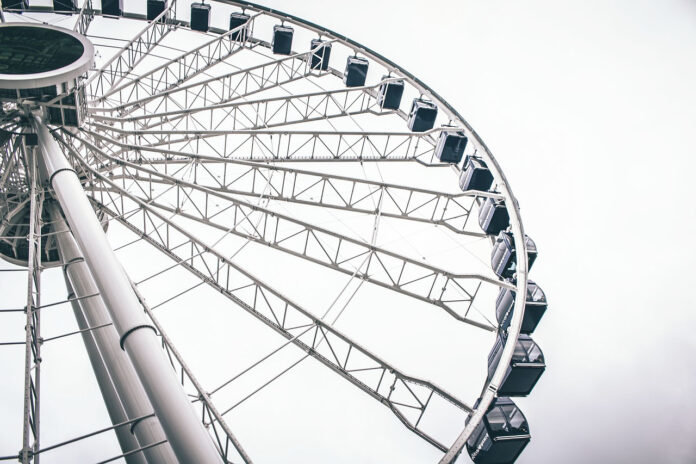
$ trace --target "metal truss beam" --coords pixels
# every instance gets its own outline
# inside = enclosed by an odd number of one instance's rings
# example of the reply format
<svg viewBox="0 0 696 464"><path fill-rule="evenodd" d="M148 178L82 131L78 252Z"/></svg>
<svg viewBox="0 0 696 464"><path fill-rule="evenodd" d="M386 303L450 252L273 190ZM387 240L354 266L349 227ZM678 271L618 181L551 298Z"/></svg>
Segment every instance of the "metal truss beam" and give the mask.
<svg viewBox="0 0 696 464"><path fill-rule="evenodd" d="M151 325L137 307L139 303L129 281L108 242L99 220L86 196L82 185L75 171L71 169L60 148L38 115L34 115L30 122L38 137L43 170L50 180L50 184L73 233L120 337L120 345L128 354L170 443L179 461L211 464L221 462L221 458L208 433L196 418L189 401L168 364Z"/></svg>
<svg viewBox="0 0 696 464"><path fill-rule="evenodd" d="M30 215L29 232L27 237L28 247L27 272L27 288L25 338L24 402L23 423L23 441L19 456L20 460L23 464L39 463L40 441L40 392L41 378L40 374L41 358L41 323L40 311L41 303L40 299L41 287L40 283L41 269L41 221L43 205L43 194L38 187L38 164L35 150L27 148L22 141L24 157L30 164Z"/></svg>
<svg viewBox="0 0 696 464"><path fill-rule="evenodd" d="M144 95L151 96L180 86L187 81L249 46L249 41L232 40L232 35L244 27L244 25L227 32L171 60L152 70L138 76L109 90L99 97L99 101L110 99L125 102L137 100Z"/></svg>
<svg viewBox="0 0 696 464"><path fill-rule="evenodd" d="M239 160L204 156L190 153L154 148L141 148L125 153L121 151L120 157L138 165L146 165L159 172L179 178L181 167L192 165L193 183L226 194L250 196L337 209L367 214L376 214L376 200L382 195L380 214L385 217L429 223L443 226L458 234L484 237L484 233L467 230L468 218L477 198L503 198L501 194L479 191L471 191L454 194L408 186L303 170ZM85 131L95 143L106 142L107 146L129 149L126 145L95 132ZM82 156L89 162L95 161L92 150L84 150ZM148 158L143 152L153 153Z"/></svg>
<svg viewBox="0 0 696 464"><path fill-rule="evenodd" d="M155 94L148 94L145 89L139 88L136 94L137 99L120 101L117 106L95 109L95 113L103 112L116 113L122 116L139 110L147 114L153 114L174 109L220 104L247 97L256 93L301 79L311 75L322 75L327 73L311 69L307 59L311 56L311 51L303 53L299 53L247 68L207 79L196 83L165 90Z"/></svg>
<svg viewBox="0 0 696 464"><path fill-rule="evenodd" d="M401 255L276 212L161 173L119 159L103 152L89 142L75 138L82 144L77 150L89 150L99 158L99 163L109 162L121 165L123 182L120 186L101 175L94 178L88 189L96 191L114 190L121 195L134 195L147 204L220 230L246 238L349 275L356 273L359 278L391 290L442 308L456 319L493 332L496 328L490 324L474 320L469 317L474 299L482 282L513 288L509 283L477 274L455 274ZM168 202L174 202L171 206L157 200L166 185ZM375 204L382 203L385 192L381 190ZM368 260L365 269L355 269L364 260ZM66 146L79 156L75 146ZM131 186L130 190L126 185L125 178Z"/></svg>
<svg viewBox="0 0 696 464"><path fill-rule="evenodd" d="M425 431L421 421L435 397L444 401L445 408L450 408L463 419L472 409L455 397L430 382L406 375L380 359L257 278L227 258L213 250L182 227L175 224L141 200L127 192L113 195L110 190L101 190L100 199L92 198L93 202L107 214L185 268L279 333L313 357L391 409L408 428L443 452L447 447ZM83 163L77 154L72 150L79 172L91 177L90 184L99 179L107 183L116 191L117 186L91 167ZM311 326L315 328L302 336L297 332Z"/></svg>
<svg viewBox="0 0 696 464"><path fill-rule="evenodd" d="M124 409L119 396L114 385L92 334L84 312L80 304L80 300L76 298L69 280L66 275L66 285L70 302L93 370L108 413L120 446L122 453L127 454L126 459L127 464L147 464L145 456L137 451L140 447L137 438L130 431L129 427L117 425L128 421L128 417ZM154 415L151 410L152 419Z"/></svg>
<svg viewBox="0 0 696 464"><path fill-rule="evenodd" d="M26 159L23 155L23 137L12 134L9 139L5 142L2 154L2 161L3 169L0 178L0 191L4 196L11 192L13 193L25 190L30 186L26 176L27 170Z"/></svg>
<svg viewBox="0 0 696 464"><path fill-rule="evenodd" d="M458 399L430 382L408 376L379 358L261 281L222 255L209 248L193 236L135 198L129 198L141 207L137 213L125 217L122 207L124 198L112 199L106 194L109 208L95 199L95 204L111 217L198 277L320 362L392 410L397 417L412 431L444 452L447 447L425 431L421 421L434 395L444 400L447 407L453 408L463 420L472 409ZM302 330L313 325L314 329L298 337Z"/></svg>
<svg viewBox="0 0 696 464"><path fill-rule="evenodd" d="M105 303L100 294L94 278L57 204L49 206L49 213L54 229L58 234L58 249L63 262L66 283L74 290L78 306L75 312L78 323L83 315L89 327L103 327L88 334L97 347L97 353L92 354L88 339L86 346L91 358L96 358L97 364L92 363L100 385L104 384L107 393L110 383L115 389L120 401L112 402L104 395L104 399L109 413L113 410L118 413L119 406L126 415L126 419L117 417L113 424L140 417L148 417L133 424L130 431L137 439L138 447L121 450L125 452L144 446L148 446L144 453L149 463L164 463L173 462L177 459L169 443L158 446L154 445L167 438L158 419L153 416L153 407L127 353L122 349L118 332L114 326ZM100 369L100 360L106 369L106 379Z"/></svg>
<svg viewBox="0 0 696 464"><path fill-rule="evenodd" d="M121 82L153 48L157 46L172 29L171 19L175 10L176 0L171 0L166 8L156 19L152 21L138 34L132 39L96 72L92 73L86 84L87 94L92 97L102 95Z"/></svg>
<svg viewBox="0 0 696 464"><path fill-rule="evenodd" d="M177 151L188 151L207 156L265 162L286 161L298 161L347 160L351 161L394 160L398 161L415 160L423 164L448 166L436 159L434 154L435 142L433 137L443 129L433 129L427 132L417 133L410 132L316 131L245 130L231 131L224 130L216 131L128 131L107 125L95 123L91 127L108 135L131 150L149 149L159 147Z"/></svg>
<svg viewBox="0 0 696 464"><path fill-rule="evenodd" d="M84 0L75 25L73 29L76 32L82 35L86 35L89 27L91 23L94 18L95 14L92 4L92 0Z"/></svg>
<svg viewBox="0 0 696 464"><path fill-rule="evenodd" d="M161 128L170 128L180 130L214 130L222 128L234 131L270 128L369 113L380 115L393 114L391 110L383 111L374 97L375 91L381 84L373 86L359 87L294 95L200 107L187 106L173 111L159 111L154 114L139 115L122 118L94 115L93 120L109 124L116 124L127 130L145 130Z"/></svg>

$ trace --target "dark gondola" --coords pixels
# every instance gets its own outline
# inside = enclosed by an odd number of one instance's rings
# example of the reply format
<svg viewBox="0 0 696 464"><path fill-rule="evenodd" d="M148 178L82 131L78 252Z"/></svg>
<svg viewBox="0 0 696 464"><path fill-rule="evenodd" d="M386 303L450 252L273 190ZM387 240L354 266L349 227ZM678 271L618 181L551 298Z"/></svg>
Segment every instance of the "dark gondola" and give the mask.
<svg viewBox="0 0 696 464"><path fill-rule="evenodd" d="M190 28L197 31L206 32L209 30L210 24L210 14L211 6L207 4L201 3L191 3L191 15Z"/></svg>
<svg viewBox="0 0 696 464"><path fill-rule="evenodd" d="M167 5L167 0L147 0L147 20L151 21L155 19L166 9Z"/></svg>
<svg viewBox="0 0 696 464"><path fill-rule="evenodd" d="M433 128L437 116L438 110L437 106L433 102L420 98L414 99L409 113L408 126L411 131L418 132L424 132Z"/></svg>
<svg viewBox="0 0 696 464"><path fill-rule="evenodd" d="M443 130L440 134L435 150L436 157L442 162L458 164L462 159L468 140L464 132L458 131L459 132Z"/></svg>
<svg viewBox="0 0 696 464"><path fill-rule="evenodd" d="M398 80L396 81L386 82L380 85L377 99L379 106L383 109L390 109L395 110L399 109L404 90L405 85L403 80ZM391 76L383 76L382 79L387 79Z"/></svg>
<svg viewBox="0 0 696 464"><path fill-rule="evenodd" d="M101 10L103 15L109 16L113 16L117 17L122 16L123 12L123 0L102 0L101 5Z"/></svg>
<svg viewBox="0 0 696 464"><path fill-rule="evenodd" d="M240 29L235 31L230 34L232 40L242 42L247 40L248 34L250 16L244 13L234 12L230 14L229 26L229 30Z"/></svg>
<svg viewBox="0 0 696 464"><path fill-rule="evenodd" d="M505 396L526 396L530 394L546 367L542 351L529 335L520 334L515 346L513 357L504 377L498 389L497 394ZM506 339L505 334L501 332L498 336L495 344L489 355L488 362L488 380L490 381L500 362Z"/></svg>
<svg viewBox="0 0 696 464"><path fill-rule="evenodd" d="M488 410L467 441L467 450L472 460L477 464L510 464L514 462L529 442L531 438L528 424L523 414L511 399L507 397L498 397L492 402Z"/></svg>
<svg viewBox="0 0 696 464"><path fill-rule="evenodd" d="M478 220L481 228L487 235L497 235L502 231L508 228L510 221L509 215L505 203L502 199L487 198L480 207Z"/></svg>
<svg viewBox="0 0 696 464"><path fill-rule="evenodd" d="M78 10L77 0L53 0L53 6L54 12L61 12L70 13L74 12Z"/></svg>
<svg viewBox="0 0 696 464"><path fill-rule="evenodd" d="M506 279L512 279L517 269L516 251L512 232L507 231L503 231L498 234L491 255L491 263L493 271L500 277ZM525 235L525 244L527 248L528 264L530 270L537 256L537 251L534 241Z"/></svg>
<svg viewBox="0 0 696 464"><path fill-rule="evenodd" d="M465 160L459 181L460 188L464 191L472 190L487 191L490 189L494 179L492 174L483 160L474 156L467 156Z"/></svg>
<svg viewBox="0 0 696 464"><path fill-rule="evenodd" d="M346 66L343 79L344 83L347 87L357 87L365 85L366 78L369 66L369 61L365 58L354 56L349 56L346 62Z"/></svg>
<svg viewBox="0 0 696 464"><path fill-rule="evenodd" d="M528 280L527 285L527 294L523 319L520 332L524 334L529 334L533 333L542 317L547 309L547 302L545 294L542 290L535 282ZM516 293L514 290L506 289L501 289L496 302L496 315L500 330L507 330L512 318Z"/></svg>
<svg viewBox="0 0 696 464"><path fill-rule="evenodd" d="M283 25L274 25L273 31L272 50L274 54L286 55L290 55L292 51L292 45L294 30L292 27Z"/></svg>
<svg viewBox="0 0 696 464"><path fill-rule="evenodd" d="M26 10L28 7L28 0L1 0L2 9L7 10Z"/></svg>

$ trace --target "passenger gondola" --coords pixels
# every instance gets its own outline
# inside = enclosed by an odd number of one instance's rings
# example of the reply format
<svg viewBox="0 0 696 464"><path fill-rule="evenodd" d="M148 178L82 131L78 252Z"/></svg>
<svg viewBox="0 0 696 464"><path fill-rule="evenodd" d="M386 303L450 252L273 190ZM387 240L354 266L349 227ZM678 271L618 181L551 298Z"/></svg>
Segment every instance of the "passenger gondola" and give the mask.
<svg viewBox="0 0 696 464"><path fill-rule="evenodd" d="M507 231L503 231L498 234L491 255L491 262L492 268L496 275L504 279L512 279L517 271L517 265L516 250L512 232ZM527 249L528 263L528 267L530 270L537 256L536 244L527 236L525 236L525 244Z"/></svg>
<svg viewBox="0 0 696 464"><path fill-rule="evenodd" d="M533 333L542 317L547 309L547 302L545 294L542 290L535 282L528 280L527 285L527 294L523 319L520 332L524 334L529 334ZM500 330L507 330L512 318L516 293L514 290L504 288L500 290L496 303L496 315Z"/></svg>
<svg viewBox="0 0 696 464"><path fill-rule="evenodd" d="M344 74L344 84L348 87L357 87L365 85L369 64L368 59L356 56L349 56L346 62L346 66Z"/></svg>
<svg viewBox="0 0 696 464"><path fill-rule="evenodd" d="M540 348L529 335L520 334L515 346L513 356L502 381L498 388L497 394L505 396L525 396L529 395L546 368L543 354ZM488 381L490 381L495 371L498 367L507 338L504 333L500 332L488 357Z"/></svg>
<svg viewBox="0 0 696 464"><path fill-rule="evenodd" d="M483 418L474 430L467 441L467 451L475 464L510 464L514 462L529 442L531 438L528 424L523 414L511 399L507 397L499 397L494 399Z"/></svg>

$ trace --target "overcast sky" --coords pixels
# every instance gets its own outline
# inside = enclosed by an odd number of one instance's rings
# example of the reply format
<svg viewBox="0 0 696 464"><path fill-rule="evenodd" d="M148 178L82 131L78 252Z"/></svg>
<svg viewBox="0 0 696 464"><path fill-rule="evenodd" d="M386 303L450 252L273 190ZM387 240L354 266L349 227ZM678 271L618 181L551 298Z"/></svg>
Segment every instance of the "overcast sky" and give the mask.
<svg viewBox="0 0 696 464"><path fill-rule="evenodd" d="M691 463L696 462L696 407L692 395L696 388L696 349L693 263L696 259L694 191L696 104L696 3L692 0L585 0L579 1L537 0L436 1L358 0L347 2L265 0L265 4L322 24L378 51L421 78L457 108L480 133L501 164L520 203L526 231L534 237L541 254L530 276L546 290L551 307L535 337L545 352L549 368L530 398L519 401L529 419L533 438L519 463Z"/></svg>
<svg viewBox="0 0 696 464"><path fill-rule="evenodd" d="M499 0L456 1L356 0L349 2L263 0L263 4L310 20L351 38L388 57L432 87L472 124L498 159L520 203L526 232L535 239L540 255L530 275L546 292L551 307L534 337L544 351L549 368L530 397L517 401L529 420L533 439L518 463L651 463L688 464L696 462L696 407L690 393L696 390L696 344L692 332L696 321L692 293L695 282L690 265L696 260L694 194L696 102L696 3L692 0L532 1Z"/></svg>

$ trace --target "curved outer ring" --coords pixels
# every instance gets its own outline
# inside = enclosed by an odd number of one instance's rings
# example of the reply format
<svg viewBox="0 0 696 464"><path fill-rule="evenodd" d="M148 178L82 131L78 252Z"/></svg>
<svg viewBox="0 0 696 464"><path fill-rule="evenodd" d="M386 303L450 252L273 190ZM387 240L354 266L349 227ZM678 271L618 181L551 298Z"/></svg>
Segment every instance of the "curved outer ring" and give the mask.
<svg viewBox="0 0 696 464"><path fill-rule="evenodd" d="M470 124L448 103L436 92L412 74L404 70L387 58L347 37L313 23L283 12L242 0L215 0L219 2L262 12L292 23L339 41L399 74L422 93L428 96L442 108L450 118L462 124L469 132L471 137L480 148L489 167L498 181L499 187L507 198L506 207L510 217L516 252L517 267L516 278L516 296L512 319L509 327L507 340L498 366L490 382L485 388L478 406L474 411L467 425L441 460L439 464L447 464L454 461L463 448L468 438L483 417L495 396L499 386L511 361L515 345L519 335L524 313L528 275L528 262L524 231L520 215L519 207L506 178L499 165L486 145Z"/></svg>
<svg viewBox="0 0 696 464"><path fill-rule="evenodd" d="M454 461L463 448L469 436L480 422L495 397L499 386L511 361L515 345L519 335L524 313L528 275L528 261L523 227L517 202L499 165L486 145L469 123L448 103L438 94L414 75L403 69L387 58L341 34L295 16L244 0L214 0L217 2L257 11L297 25L337 41L366 56L405 79L414 87L437 103L451 119L461 123L482 153L487 164L498 182L499 187L506 198L506 208L509 214L516 251L517 268L516 277L516 296L513 315L508 331L508 337L498 367L489 383L485 387L478 406L471 415L467 425L441 460L439 464L448 464ZM24 88L49 85L65 82L88 70L91 64L93 55L93 45L85 38L73 32L52 26L40 25L46 27L68 32L79 39L91 53L86 53L76 62L64 68L34 76L24 76L26 84L22 86L15 84L13 88ZM0 74L0 89L7 83L7 75ZM73 65L78 62L79 71L73 71ZM4 23L1 27L16 23ZM19 81L21 76L14 76Z"/></svg>
<svg viewBox="0 0 696 464"><path fill-rule="evenodd" d="M17 26L49 29L63 33L71 36L80 42L83 46L84 51L81 57L66 66L41 73L31 74L0 74L0 88L5 89L24 89L44 87L61 84L70 81L87 72L91 67L94 57L94 46L87 38L71 30L55 26L44 24L35 24L20 22L4 23L0 24L0 28Z"/></svg>

